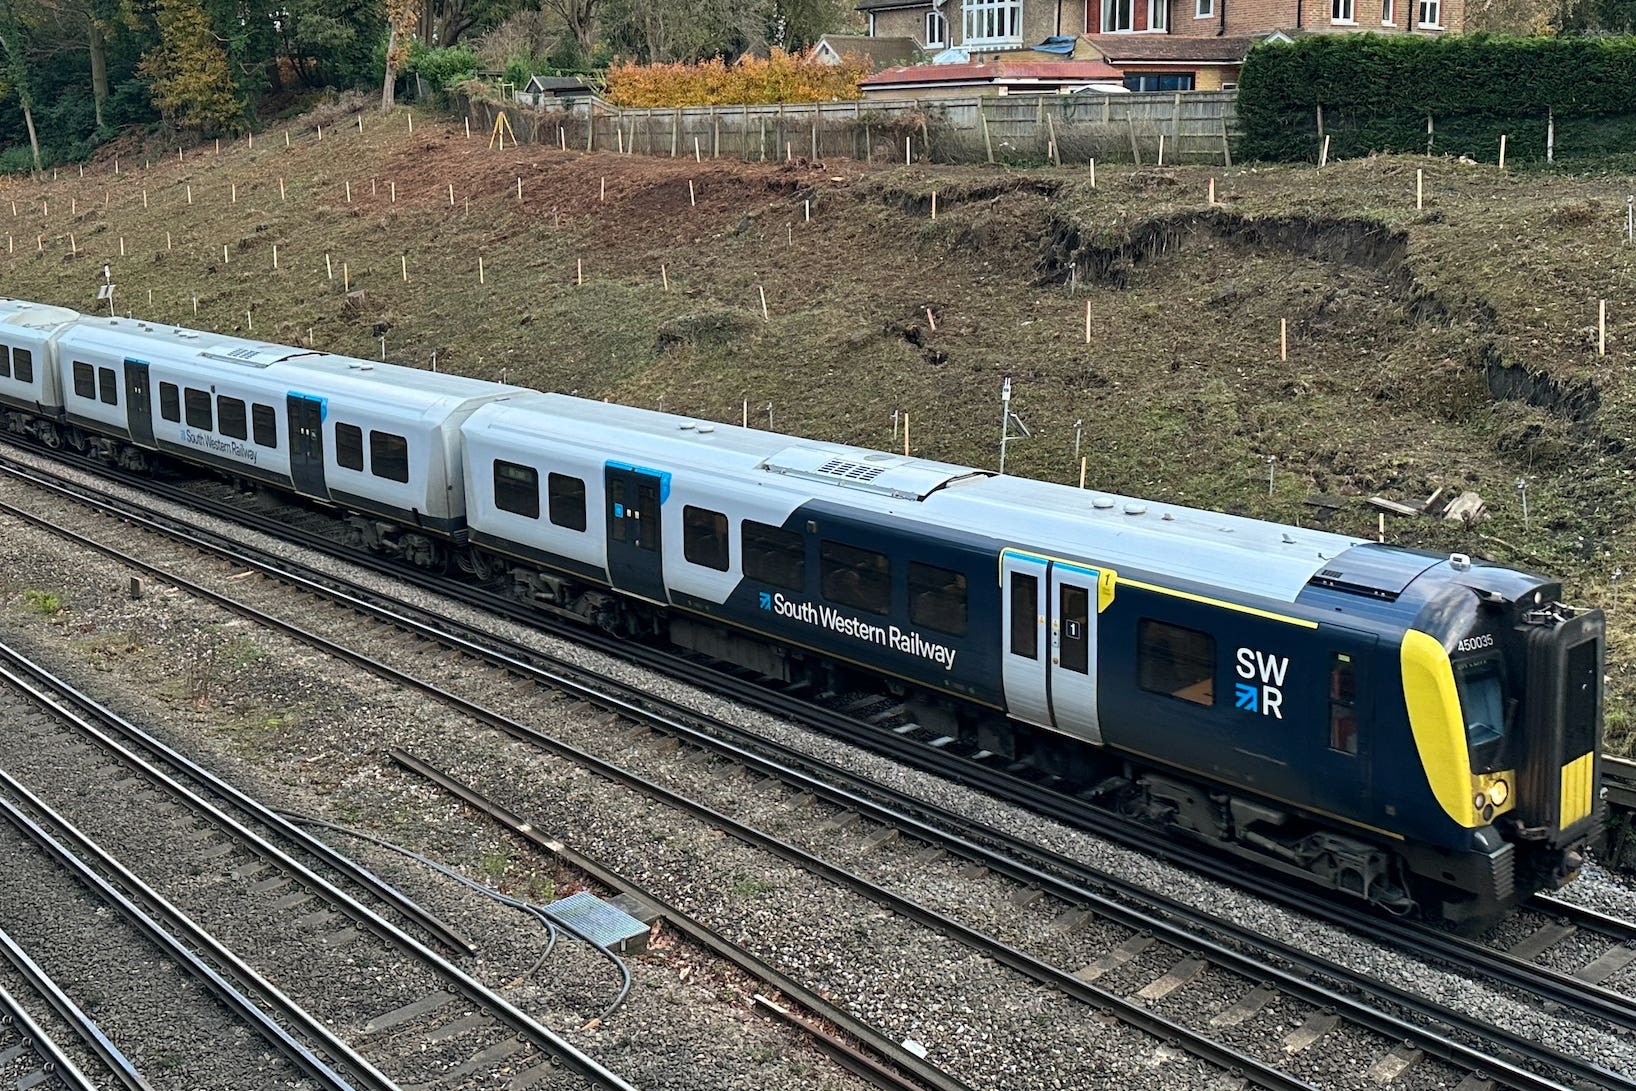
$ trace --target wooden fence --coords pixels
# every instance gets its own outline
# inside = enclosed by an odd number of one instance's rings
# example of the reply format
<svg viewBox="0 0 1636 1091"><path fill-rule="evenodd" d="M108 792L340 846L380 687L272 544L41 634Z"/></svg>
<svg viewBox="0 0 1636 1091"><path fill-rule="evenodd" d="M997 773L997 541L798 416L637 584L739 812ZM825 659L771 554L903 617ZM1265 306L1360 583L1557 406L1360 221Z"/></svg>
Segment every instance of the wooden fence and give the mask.
<svg viewBox="0 0 1636 1091"><path fill-rule="evenodd" d="M1236 130L1236 91L1163 93L977 96L958 98L623 110L591 97L557 107L519 102L510 107L454 95L453 107L485 130L492 129L501 110L521 141L577 149L677 157L733 157L755 161L801 158L845 157L862 160L1021 163L1106 161L1144 164L1203 163L1231 165L1230 141Z"/></svg>

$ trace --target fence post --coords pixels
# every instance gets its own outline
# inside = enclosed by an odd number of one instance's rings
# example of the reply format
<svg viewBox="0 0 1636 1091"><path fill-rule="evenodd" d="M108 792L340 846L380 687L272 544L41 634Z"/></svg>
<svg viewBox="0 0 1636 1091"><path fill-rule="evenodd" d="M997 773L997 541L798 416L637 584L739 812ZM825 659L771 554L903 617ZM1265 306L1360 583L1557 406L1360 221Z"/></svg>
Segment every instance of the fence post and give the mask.
<svg viewBox="0 0 1636 1091"><path fill-rule="evenodd" d="M986 162L991 165L995 162L993 151L993 145L983 97L979 95L976 101L978 114L980 119L986 154Z"/></svg>
<svg viewBox="0 0 1636 1091"><path fill-rule="evenodd" d="M1221 135L1224 159L1224 166L1228 168L1232 168L1232 162L1228 129L1226 118L1224 113L1221 119Z"/></svg>
<svg viewBox="0 0 1636 1091"><path fill-rule="evenodd" d="M1174 96L1172 126L1172 142L1174 153L1174 160L1178 166L1182 163L1181 123L1182 115L1182 94L1178 91Z"/></svg>
<svg viewBox="0 0 1636 1091"><path fill-rule="evenodd" d="M741 131L741 156L747 163L751 158L749 151L748 138L749 107L746 103L742 108Z"/></svg>
<svg viewBox="0 0 1636 1091"><path fill-rule="evenodd" d="M1142 162L1140 156L1137 138L1134 125L1134 115L1127 111L1127 123L1134 164L1140 166Z"/></svg>

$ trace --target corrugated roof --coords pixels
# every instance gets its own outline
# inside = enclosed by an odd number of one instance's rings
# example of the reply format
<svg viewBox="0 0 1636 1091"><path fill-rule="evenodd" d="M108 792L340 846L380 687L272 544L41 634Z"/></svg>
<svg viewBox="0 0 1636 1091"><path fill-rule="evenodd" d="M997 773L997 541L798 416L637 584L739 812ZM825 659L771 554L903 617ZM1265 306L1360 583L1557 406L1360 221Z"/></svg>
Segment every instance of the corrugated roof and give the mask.
<svg viewBox="0 0 1636 1091"><path fill-rule="evenodd" d="M963 64L903 66L884 70L860 81L862 86L910 85L919 83L978 82L995 82L1013 80L1044 81L1054 83L1119 80L1123 77L1120 69L1101 61L1063 61L996 64L967 63Z"/></svg>
<svg viewBox="0 0 1636 1091"><path fill-rule="evenodd" d="M1109 63L1116 64L1131 62L1196 62L1241 63L1254 43L1251 37L1187 37L1165 34L1099 34L1083 36L1085 40L1097 49Z"/></svg>

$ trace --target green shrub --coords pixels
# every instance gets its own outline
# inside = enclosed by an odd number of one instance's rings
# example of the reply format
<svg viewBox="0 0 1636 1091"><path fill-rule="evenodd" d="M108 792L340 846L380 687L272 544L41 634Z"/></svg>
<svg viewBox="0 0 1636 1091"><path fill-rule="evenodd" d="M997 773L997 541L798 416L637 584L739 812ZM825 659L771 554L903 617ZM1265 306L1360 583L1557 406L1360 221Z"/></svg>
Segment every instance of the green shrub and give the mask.
<svg viewBox="0 0 1636 1091"><path fill-rule="evenodd" d="M1434 152L1494 161L1502 133L1508 137L1508 160L1544 160L1548 119L1554 120L1556 158L1594 158L1636 150L1636 37L1526 38L1357 34L1310 36L1293 43L1269 43L1252 49L1241 72L1238 108L1241 128L1240 155L1263 160L1314 160L1319 153L1318 107L1333 158L1377 152Z"/></svg>
<svg viewBox="0 0 1636 1091"><path fill-rule="evenodd" d="M416 49L410 59L410 70L418 74L440 91L447 90L459 83L475 76L479 66L479 59L475 53L463 47Z"/></svg>

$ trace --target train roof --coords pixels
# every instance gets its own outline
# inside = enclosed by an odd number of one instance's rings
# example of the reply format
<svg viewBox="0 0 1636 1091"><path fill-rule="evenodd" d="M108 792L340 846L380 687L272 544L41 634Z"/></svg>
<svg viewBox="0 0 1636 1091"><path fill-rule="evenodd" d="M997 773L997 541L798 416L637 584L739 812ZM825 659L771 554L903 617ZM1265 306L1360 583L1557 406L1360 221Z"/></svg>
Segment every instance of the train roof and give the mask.
<svg viewBox="0 0 1636 1091"><path fill-rule="evenodd" d="M27 329L38 335L48 336L57 330L72 324L81 318L79 313L70 309L34 303L28 301L0 297L0 326Z"/></svg>
<svg viewBox="0 0 1636 1091"><path fill-rule="evenodd" d="M531 438L594 447L658 470L696 469L884 513L901 514L962 530L978 530L1031 549L1092 560L1119 570L1150 571L1290 602L1327 564L1364 539L1039 481L835 443L796 440L780 434L560 395L526 394L484 407L473 419L473 426L495 429L526 448Z"/></svg>
<svg viewBox="0 0 1636 1091"><path fill-rule="evenodd" d="M526 393L522 388L402 366L138 320L80 315L60 342L65 354L79 348L124 356L142 353L154 359L199 365L228 374L227 369L252 369L282 388L320 396L343 393L375 400L390 399L410 413L477 400Z"/></svg>

